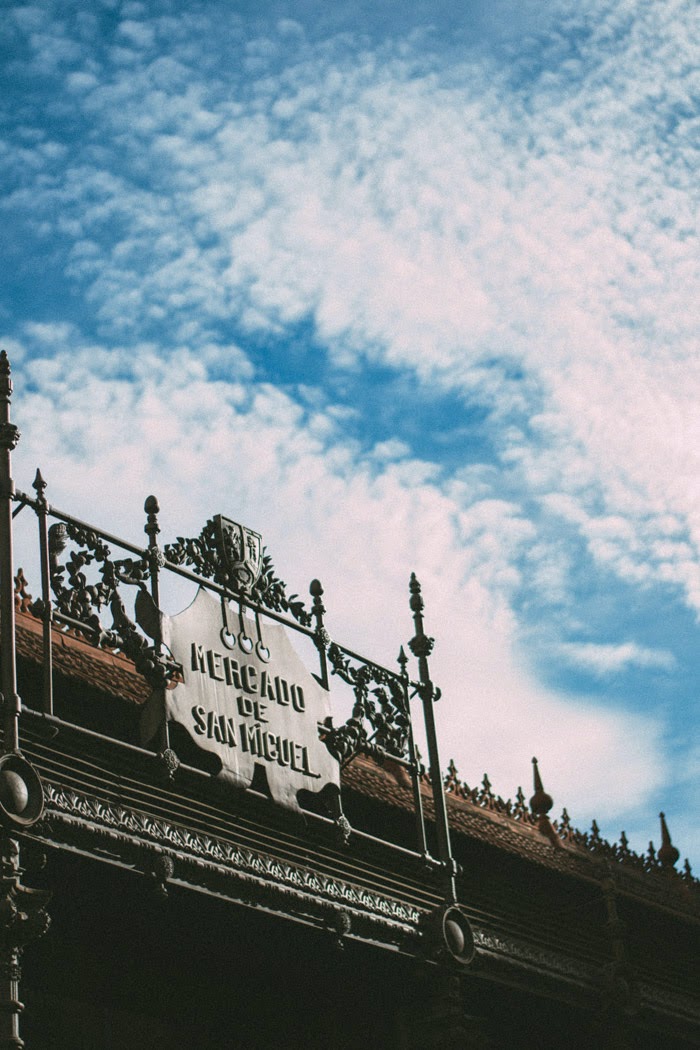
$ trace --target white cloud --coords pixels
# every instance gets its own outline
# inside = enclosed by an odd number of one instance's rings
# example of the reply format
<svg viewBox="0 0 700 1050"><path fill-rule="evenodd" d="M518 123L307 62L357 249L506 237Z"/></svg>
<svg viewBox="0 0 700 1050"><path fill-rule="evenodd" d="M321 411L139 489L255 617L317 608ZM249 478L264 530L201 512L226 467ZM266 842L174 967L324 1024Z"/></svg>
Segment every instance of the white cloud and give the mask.
<svg viewBox="0 0 700 1050"><path fill-rule="evenodd" d="M119 24L119 34L124 37L131 45L141 48L148 48L152 46L155 34L153 27L143 22L131 19L126 19Z"/></svg>
<svg viewBox="0 0 700 1050"><path fill-rule="evenodd" d="M234 313L251 327L275 330L311 316L320 338L343 365L365 355L503 406L508 390L486 361L509 359L531 383L523 407L538 418L536 435L500 430L501 455L530 491L548 496L550 512L568 500L595 557L628 579L672 579L700 609L700 588L694 566L700 541L696 410L700 372L695 346L698 267L690 236L695 221L686 173L691 158L688 120L680 109L673 136L659 137L659 115L687 105L694 89L681 27L694 16L686 4L619 17L608 8L588 25L593 31L580 63L558 61L555 48L568 53L563 35L548 58L551 67L514 92L505 73L479 61L416 74L409 49L384 55L381 67L369 50L347 59L340 77L332 53L303 44L299 63L250 84L244 96L237 81L199 80L184 50L121 74L92 91L80 70L88 111L149 174L149 191L89 163L68 170L62 189L43 190L43 199L77 243L68 273L88 282L101 319L112 330L137 331L140 324L186 317L191 338ZM660 521L671 514L686 525L688 550L659 547ZM280 61L273 38L247 44L262 63ZM124 228L105 255L100 231L113 222ZM121 31L147 38L153 27L129 20ZM613 517L627 524L613 539L599 534ZM651 72L664 60L662 87Z"/></svg>
<svg viewBox="0 0 700 1050"><path fill-rule="evenodd" d="M65 273L101 326L103 345L81 346L80 334L47 322L25 329L35 354L54 346L55 362L26 367L37 388L24 405L22 463L46 449L56 497L90 515L95 491L107 492L100 517L128 526L125 494L158 488L163 508L177 508L175 528L197 530L210 511L238 512L267 535L278 558L311 577L329 567L328 590L353 643L381 636L389 648L406 637L405 576L414 567L423 580L436 636L435 670L446 694L439 718L462 766L479 759L503 784L518 783L522 751L541 756L563 803L634 808L661 783L661 724L556 695L523 674L514 595L533 583L573 619L570 570L582 542L590 557L637 587L671 583L700 611L699 362L696 349L698 264L694 248L692 105L698 82L688 60L697 8L675 0L631 9L604 3L582 5L545 41L521 40L503 65L475 51L448 63L412 37L375 51L350 40L312 45L289 23L247 42L233 19L226 69L201 46L215 28L205 15L150 21L136 4L121 25L120 48L99 58L57 23L37 24L30 10L15 19L31 37L41 75L66 75L66 110L85 131L64 154L46 148L45 135L25 122L21 152L8 148L1 158L16 188L5 204L67 259ZM307 410L289 392L258 381L230 330L232 321L258 335L306 322L337 366L360 370L366 360L413 372L421 383L487 407L488 460L448 476L392 438L379 441L367 459L343 432L343 415L322 396ZM558 653L603 673L632 666L665 669L665 653L629 643L568 645ZM167 41L167 57L142 56L157 38ZM614 793L600 775L615 766Z"/></svg>
<svg viewBox="0 0 700 1050"><path fill-rule="evenodd" d="M618 644L583 642L576 643L561 643L557 648L559 653L568 661L597 675L605 676L622 671L632 666L665 670L672 670L676 663L673 653L641 646L633 642L627 642Z"/></svg>

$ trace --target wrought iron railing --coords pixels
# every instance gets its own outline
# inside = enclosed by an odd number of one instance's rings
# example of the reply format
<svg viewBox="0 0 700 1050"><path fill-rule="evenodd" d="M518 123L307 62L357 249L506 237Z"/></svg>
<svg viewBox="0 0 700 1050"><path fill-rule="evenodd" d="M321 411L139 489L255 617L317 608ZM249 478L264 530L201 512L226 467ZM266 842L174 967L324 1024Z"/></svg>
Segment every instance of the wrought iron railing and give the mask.
<svg viewBox="0 0 700 1050"><path fill-rule="evenodd" d="M429 677L428 658L433 642L423 631L421 586L413 575L409 588L415 633L408 645L418 661L418 678L412 680L403 647L394 669L366 657L330 637L326 625L322 586L318 580L311 581L308 603L287 588L258 535L219 516L208 521L197 537L181 537L161 546L158 500L150 495L144 503L146 544L141 547L50 505L47 482L37 469L32 494L13 488L10 454L20 435L9 419L11 385L9 361L0 354L0 400L5 416L0 422L3 455L0 467L0 557L3 581L13 580L13 524L18 515L32 511L37 521L41 594L28 608L42 623L43 655L42 712L54 718L54 647L57 632L72 632L99 651L124 654L153 690L164 690L177 682L183 671L162 637L161 597L166 579L176 578L207 590L221 602L224 625L239 618L240 644L264 647L264 622L272 621L312 642L318 658L318 680L327 690L333 679L344 684L351 696L351 713L345 720L326 719L318 728L321 741L342 766L361 754L402 764L411 776L417 840L416 854L444 877L446 900L455 901L455 867L452 857L433 711L439 693ZM4 583L5 605L2 609L3 689L5 696L5 750L20 753L18 727L20 706L16 691L14 589ZM427 843L421 791L425 771L415 744L410 701L417 696L422 700L436 820L437 857L432 857ZM166 760L172 756L166 720L159 746ZM257 632L257 638L247 638L243 612Z"/></svg>

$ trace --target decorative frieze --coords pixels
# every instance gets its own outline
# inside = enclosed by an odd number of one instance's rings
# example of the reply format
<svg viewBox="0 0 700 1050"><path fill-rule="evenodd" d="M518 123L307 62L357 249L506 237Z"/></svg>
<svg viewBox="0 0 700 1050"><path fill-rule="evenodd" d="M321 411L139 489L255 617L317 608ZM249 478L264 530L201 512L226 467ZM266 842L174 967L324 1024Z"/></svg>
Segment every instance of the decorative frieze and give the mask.
<svg viewBox="0 0 700 1050"><path fill-rule="evenodd" d="M381 918L402 926L402 934L415 933L421 913L408 904L334 877L200 833L135 810L120 806L52 784L46 784L48 818L52 826L52 838L61 837L60 824L66 825L77 819L84 824L85 830L94 832L96 826L116 834L116 842L120 835L144 842L155 843L170 854L176 853L209 861L225 869L227 875L252 876L278 888L285 887L321 899L356 908L371 917Z"/></svg>

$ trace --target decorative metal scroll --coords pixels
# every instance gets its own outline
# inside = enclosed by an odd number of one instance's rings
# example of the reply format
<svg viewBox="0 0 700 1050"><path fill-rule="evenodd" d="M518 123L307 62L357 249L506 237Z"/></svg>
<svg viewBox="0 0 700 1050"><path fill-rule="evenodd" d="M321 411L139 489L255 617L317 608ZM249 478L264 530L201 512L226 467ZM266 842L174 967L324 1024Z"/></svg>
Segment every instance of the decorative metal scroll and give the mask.
<svg viewBox="0 0 700 1050"><path fill-rule="evenodd" d="M164 555L171 564L190 566L199 576L213 581L237 594L243 592L249 600L275 612L288 613L303 627L311 627L312 617L297 594L287 595L285 583L277 576L270 556L262 546L259 534L220 515L216 516L208 521L197 539L178 537L175 543L164 546Z"/></svg>
<svg viewBox="0 0 700 1050"><path fill-rule="evenodd" d="M178 538L157 554L159 565L188 566L199 576L216 583L245 601L290 616L308 630L316 620L315 640L321 654L325 652L330 672L349 684L355 694L352 715L345 724L334 727L329 718L322 738L332 756L345 763L360 751L380 759L389 756L410 760L409 740L410 728L406 677L348 656L341 647L331 641L321 622L320 592L315 594L313 615L296 594L288 594L285 583L279 578L258 534L218 514L207 522L197 539ZM154 688L161 687L178 675L178 664L161 652L160 619L147 587L152 577L152 558L147 555L115 559L101 534L76 522L57 522L49 530L49 568L55 613L98 647L123 651ZM119 588L123 585L136 587L135 624L127 614ZM32 611L41 616L42 602L34 602ZM104 626L104 611L111 613L112 624ZM88 569L96 579L90 583Z"/></svg>
<svg viewBox="0 0 700 1050"><path fill-rule="evenodd" d="M178 671L177 666L162 655L157 644L157 614L146 585L151 572L147 559L126 558L113 560L110 549L97 532L74 523L57 522L49 528L49 563L50 581L55 600L55 611L89 640L100 647L122 651L133 660L136 668L155 687L165 685ZM128 616L118 588L120 583L137 587L136 612L139 622L149 627L153 643L140 633L136 625ZM98 581L91 584L84 570L91 565L97 569ZM110 610L112 624L105 628L100 617L104 610ZM70 540L77 546L65 560L61 561ZM33 604L32 612L42 615L43 603L39 600Z"/></svg>
<svg viewBox="0 0 700 1050"><path fill-rule="evenodd" d="M324 740L329 750L342 762L348 761L359 751L379 759L388 756L410 759L408 746L410 725L405 679L390 673L372 664L353 661L332 641L326 653L332 672L352 687L355 699L351 718L342 726L329 728Z"/></svg>
<svg viewBox="0 0 700 1050"><path fill-rule="evenodd" d="M316 618L315 640L320 653L325 653L332 672L353 688L355 701L351 718L343 725L335 727L329 724L323 739L330 752L343 763L361 751L379 758L386 755L408 758L409 715L404 679L371 664L351 660L338 645L332 643L322 624L321 586L316 580L312 586L314 609L311 613L297 594L288 594L285 583L278 577L269 553L262 547L258 575L253 580L248 576L242 579L237 570L231 571L232 556L226 552L227 544L234 544L233 562L240 560L240 551L250 530L217 516L208 521L197 539L177 538L177 542L164 546L164 556L171 564L189 566L198 574L243 597L245 601L254 603L278 613L288 614L302 627L311 628Z"/></svg>

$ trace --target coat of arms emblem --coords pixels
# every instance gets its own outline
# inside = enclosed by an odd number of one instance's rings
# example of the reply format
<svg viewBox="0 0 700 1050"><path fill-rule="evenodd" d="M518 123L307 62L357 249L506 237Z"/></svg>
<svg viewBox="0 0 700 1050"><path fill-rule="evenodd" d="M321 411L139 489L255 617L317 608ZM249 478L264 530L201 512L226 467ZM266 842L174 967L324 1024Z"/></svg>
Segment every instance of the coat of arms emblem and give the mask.
<svg viewBox="0 0 700 1050"><path fill-rule="evenodd" d="M235 590L250 591L254 586L260 574L262 563L262 536L256 532L221 515L217 515L213 518L214 534L214 542L222 572L228 582Z"/></svg>

